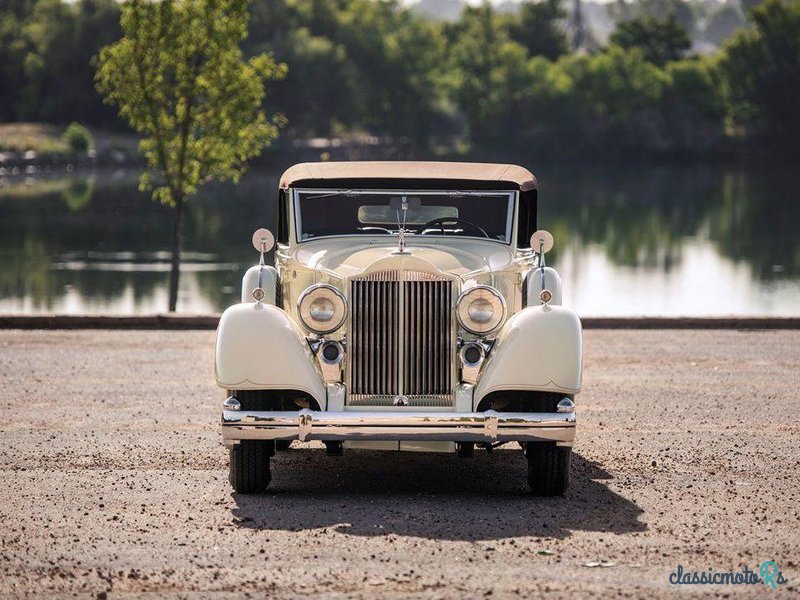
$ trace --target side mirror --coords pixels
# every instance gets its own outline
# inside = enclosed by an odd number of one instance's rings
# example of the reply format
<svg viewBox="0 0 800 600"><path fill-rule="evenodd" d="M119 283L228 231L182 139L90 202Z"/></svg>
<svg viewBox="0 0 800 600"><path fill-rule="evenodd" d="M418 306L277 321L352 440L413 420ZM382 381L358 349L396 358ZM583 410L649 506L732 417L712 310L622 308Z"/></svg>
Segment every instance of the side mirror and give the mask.
<svg viewBox="0 0 800 600"><path fill-rule="evenodd" d="M255 249L262 254L270 251L274 247L275 241L273 234L267 228L260 228L255 231L252 237L252 243Z"/></svg>
<svg viewBox="0 0 800 600"><path fill-rule="evenodd" d="M267 228L259 228L253 233L252 240L253 247L259 252L259 266L257 278L257 284L252 292L252 296L258 305L265 297L265 292L263 288L263 278L265 267L265 253L269 252L274 247L275 241L273 234Z"/></svg>
<svg viewBox="0 0 800 600"><path fill-rule="evenodd" d="M539 254L539 268L541 280L541 290L539 297L543 305L548 305L553 297L552 291L545 289L545 260L544 255L552 249L554 242L552 234L545 230L537 230L531 237L531 248L533 252Z"/></svg>
<svg viewBox="0 0 800 600"><path fill-rule="evenodd" d="M549 252L552 248L554 244L554 239L551 233L545 230L537 230L531 237L531 248L534 252L538 252L543 254Z"/></svg>

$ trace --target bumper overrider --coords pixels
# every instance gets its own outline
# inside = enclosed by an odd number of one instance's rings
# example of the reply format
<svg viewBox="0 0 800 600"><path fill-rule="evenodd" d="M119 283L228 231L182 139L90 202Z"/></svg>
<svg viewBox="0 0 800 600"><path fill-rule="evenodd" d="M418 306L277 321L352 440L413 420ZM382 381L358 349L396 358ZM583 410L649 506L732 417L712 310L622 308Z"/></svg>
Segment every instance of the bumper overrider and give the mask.
<svg viewBox="0 0 800 600"><path fill-rule="evenodd" d="M243 440L313 440L334 441L357 440L392 441L443 441L492 443L511 441L551 441L563 446L572 446L575 436L576 416L574 411L559 413L514 413L492 411L463 413L445 412L382 411L378 412L356 411L333 412L302 409L298 411L266 411L224 410L222 414L223 442L229 446Z"/></svg>

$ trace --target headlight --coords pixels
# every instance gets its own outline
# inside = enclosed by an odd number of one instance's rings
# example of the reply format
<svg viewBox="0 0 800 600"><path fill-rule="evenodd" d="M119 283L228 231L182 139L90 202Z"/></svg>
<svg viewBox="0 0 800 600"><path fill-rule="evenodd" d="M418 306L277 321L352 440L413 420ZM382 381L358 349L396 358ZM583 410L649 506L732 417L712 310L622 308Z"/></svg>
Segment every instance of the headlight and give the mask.
<svg viewBox="0 0 800 600"><path fill-rule="evenodd" d="M318 284L309 287L301 295L298 301L298 310L300 318L304 326L313 333L322 334L330 333L342 326L346 316L346 300L342 293L332 286L325 284Z"/></svg>
<svg viewBox="0 0 800 600"><path fill-rule="evenodd" d="M503 321L505 314L505 301L497 290L489 286L479 285L468 289L462 293L457 302L457 314L459 322L468 332L478 335L488 334L496 329Z"/></svg>

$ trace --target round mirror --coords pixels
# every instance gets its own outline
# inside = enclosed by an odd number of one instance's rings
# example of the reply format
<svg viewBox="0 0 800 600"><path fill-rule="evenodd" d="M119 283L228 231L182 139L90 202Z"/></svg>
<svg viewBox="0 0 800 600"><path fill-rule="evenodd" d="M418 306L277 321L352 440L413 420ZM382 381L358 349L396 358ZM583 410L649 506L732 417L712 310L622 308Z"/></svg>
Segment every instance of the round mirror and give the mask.
<svg viewBox="0 0 800 600"><path fill-rule="evenodd" d="M534 252L539 252L541 246L541 251L545 253L549 252L552 248L554 243L554 239L551 233L545 230L537 230L531 237L531 247Z"/></svg>
<svg viewBox="0 0 800 600"><path fill-rule="evenodd" d="M252 239L253 247L259 252L268 252L273 248L275 240L273 235L267 228L260 228L254 232Z"/></svg>

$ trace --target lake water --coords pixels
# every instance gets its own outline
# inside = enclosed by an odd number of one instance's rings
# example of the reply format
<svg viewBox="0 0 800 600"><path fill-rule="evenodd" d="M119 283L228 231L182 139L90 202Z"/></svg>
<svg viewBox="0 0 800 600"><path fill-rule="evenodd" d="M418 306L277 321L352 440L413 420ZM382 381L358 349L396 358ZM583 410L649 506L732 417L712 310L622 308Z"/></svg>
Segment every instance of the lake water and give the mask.
<svg viewBox="0 0 800 600"><path fill-rule="evenodd" d="M547 262L560 270L564 283L564 302L584 316L619 316L800 315L800 173L788 167L742 168L704 165L659 167L635 165L630 167L542 166L535 170L540 181L540 226L554 233L556 245ZM137 190L137 172L118 171L0 176L0 313L35 314L143 314L164 312L167 306L171 212ZM238 300L242 272L258 259L249 242L252 231L259 226L274 228L274 199L280 168L250 172L238 186L216 185L207 188L191 201L185 226L185 251L178 308L183 313L218 312Z"/></svg>

